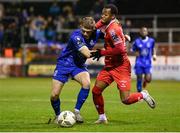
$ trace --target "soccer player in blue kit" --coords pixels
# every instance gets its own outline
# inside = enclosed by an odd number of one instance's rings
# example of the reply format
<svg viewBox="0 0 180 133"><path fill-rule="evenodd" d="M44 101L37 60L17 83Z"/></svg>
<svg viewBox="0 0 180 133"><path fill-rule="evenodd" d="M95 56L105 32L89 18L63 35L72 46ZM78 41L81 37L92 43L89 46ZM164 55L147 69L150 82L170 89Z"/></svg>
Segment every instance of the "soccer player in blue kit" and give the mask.
<svg viewBox="0 0 180 133"><path fill-rule="evenodd" d="M150 83L152 78L152 61L152 57L155 62L156 58L155 42L156 41L152 38L148 36L148 31L147 27L141 27L140 30L140 37L136 39L133 43L132 49L136 56L135 67L134 66L136 77L137 75L137 84L136 82L137 91L140 92L142 91L142 85L144 89L145 88L147 83ZM144 78L143 80L143 76L144 74Z"/></svg>
<svg viewBox="0 0 180 133"><path fill-rule="evenodd" d="M62 50L61 54L60 55L57 60L56 69L55 67L52 83L51 99L50 97L52 107L54 110L56 117L57 118L61 111L60 108L60 99L59 97L61 93L61 91L64 85L68 80L69 77L71 77L81 85L81 88L79 93L77 97L77 101L75 106L74 113L76 117L76 121L80 123L83 123L83 119L81 115L80 114L80 110L83 104L86 100L88 96L90 88L90 76L88 72L86 67L85 62L87 58L90 58L91 54L90 52L96 43L98 39L99 38L103 35L101 31L95 29L95 22L93 18L91 17L84 17L81 22L80 29L74 30L71 34L66 48Z"/></svg>

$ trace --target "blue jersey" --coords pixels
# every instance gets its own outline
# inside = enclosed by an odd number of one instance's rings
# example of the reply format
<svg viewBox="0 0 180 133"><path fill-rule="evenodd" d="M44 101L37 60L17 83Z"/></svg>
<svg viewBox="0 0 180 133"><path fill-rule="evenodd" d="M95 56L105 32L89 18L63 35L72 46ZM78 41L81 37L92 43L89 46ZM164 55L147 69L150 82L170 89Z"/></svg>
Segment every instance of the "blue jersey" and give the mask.
<svg viewBox="0 0 180 133"><path fill-rule="evenodd" d="M152 60L152 56L153 52L152 54L155 44L155 40L153 38L147 37L146 38L142 40L142 38L138 37L140 38L138 38L133 42L133 46L132 49L134 52L137 51L139 52L139 56L136 57L136 60L135 67L150 67L152 66L151 62L152 64L151 58Z"/></svg>
<svg viewBox="0 0 180 133"><path fill-rule="evenodd" d="M101 30L96 30L94 34L87 40L84 38L80 29L78 29L71 33L69 40L68 41L67 47L64 48L61 53L57 60L57 64L63 65L66 66L71 66L84 67L85 65L86 59L87 59L84 55L80 53L79 49L84 46L86 46L91 50L97 42L98 38L102 37L102 32L99 31Z"/></svg>

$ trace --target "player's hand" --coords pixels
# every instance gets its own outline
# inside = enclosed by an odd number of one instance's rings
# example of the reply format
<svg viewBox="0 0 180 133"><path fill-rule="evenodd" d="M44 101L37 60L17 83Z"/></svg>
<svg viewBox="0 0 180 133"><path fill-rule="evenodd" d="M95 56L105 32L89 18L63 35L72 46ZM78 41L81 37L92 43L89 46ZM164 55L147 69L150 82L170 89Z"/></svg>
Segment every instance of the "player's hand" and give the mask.
<svg viewBox="0 0 180 133"><path fill-rule="evenodd" d="M139 51L136 51L135 54L136 58L137 57L140 55Z"/></svg>
<svg viewBox="0 0 180 133"><path fill-rule="evenodd" d="M153 55L153 61L156 61L157 56L155 55Z"/></svg>
<svg viewBox="0 0 180 133"><path fill-rule="evenodd" d="M131 37L129 35L125 34L124 36L126 41L130 42L131 41Z"/></svg>
<svg viewBox="0 0 180 133"><path fill-rule="evenodd" d="M93 60L95 60L99 61L100 57L102 56L100 52L102 50L98 49L95 51L91 52L91 56L89 57L93 57Z"/></svg>

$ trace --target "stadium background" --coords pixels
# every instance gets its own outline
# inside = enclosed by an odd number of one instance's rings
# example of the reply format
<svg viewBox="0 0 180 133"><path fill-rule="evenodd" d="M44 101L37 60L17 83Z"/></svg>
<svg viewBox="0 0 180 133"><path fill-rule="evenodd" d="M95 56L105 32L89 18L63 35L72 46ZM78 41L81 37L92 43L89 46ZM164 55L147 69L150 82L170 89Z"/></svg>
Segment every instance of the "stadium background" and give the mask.
<svg viewBox="0 0 180 133"><path fill-rule="evenodd" d="M158 59L154 64L154 72L159 74L153 74L155 79L173 79L180 80L180 76L176 73L180 73L180 56L179 58L180 50L180 12L179 8L180 2L179 0L167 0L165 5L163 0L154 1L156 0L149 1L137 0L139 1L119 0L93 0L89 1L77 0L23 0L22 1L16 0L11 1L9 0L1 0L0 7L0 45L1 43L0 52L0 73L1 77L12 76L18 77L21 76L50 76L52 75L57 56L61 50L66 44L68 37L72 30L78 28L79 21L82 16L91 15L97 20L100 18L100 14L103 7L106 3L112 3L116 4L119 10L119 19L121 22L125 33L130 35L133 40L127 45L133 70L134 61L134 57L130 50L132 42L138 35L139 27L144 25L148 27L151 35L156 39L156 43ZM103 59L101 59L99 63L91 61L93 60L88 61L90 71L92 76L95 76L103 64ZM103 42L100 42L96 47L102 47ZM134 79L134 74L131 75Z"/></svg>

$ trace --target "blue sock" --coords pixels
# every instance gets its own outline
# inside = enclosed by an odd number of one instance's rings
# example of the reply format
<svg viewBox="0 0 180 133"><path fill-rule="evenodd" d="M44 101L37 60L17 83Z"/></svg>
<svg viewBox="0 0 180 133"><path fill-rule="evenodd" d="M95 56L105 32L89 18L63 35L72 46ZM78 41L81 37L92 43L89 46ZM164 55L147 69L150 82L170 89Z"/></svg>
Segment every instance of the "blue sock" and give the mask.
<svg viewBox="0 0 180 133"><path fill-rule="evenodd" d="M75 108L76 109L80 110L83 104L86 100L88 96L89 92L90 89L86 89L82 88L81 89L79 93L77 98L77 102Z"/></svg>
<svg viewBox="0 0 180 133"><path fill-rule="evenodd" d="M58 99L54 101L51 99L51 104L53 108L56 115L56 116L60 114L60 99L58 97Z"/></svg>
<svg viewBox="0 0 180 133"><path fill-rule="evenodd" d="M137 91L140 92L142 91L142 80L138 79L137 81L136 88L137 86Z"/></svg>

